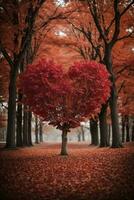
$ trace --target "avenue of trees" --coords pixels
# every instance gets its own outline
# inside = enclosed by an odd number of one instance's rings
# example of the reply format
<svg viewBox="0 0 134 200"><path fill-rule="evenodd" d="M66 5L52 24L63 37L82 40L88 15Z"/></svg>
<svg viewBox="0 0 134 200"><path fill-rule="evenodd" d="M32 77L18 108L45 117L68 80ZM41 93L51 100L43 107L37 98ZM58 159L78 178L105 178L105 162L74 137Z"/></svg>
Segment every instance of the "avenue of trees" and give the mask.
<svg viewBox="0 0 134 200"><path fill-rule="evenodd" d="M32 145L31 134L31 111L48 121L62 130L64 129L54 123L55 117L55 113L61 114L61 107L56 107L63 104L62 100L68 102L64 107L66 115L70 121L74 121L75 116L79 116L78 122L82 121L83 117L90 118L90 128L93 144L103 146L101 147L109 146L109 139L108 120L112 127L112 147L121 147L125 139L125 128L127 135L126 140L130 142L130 121L134 121L134 117L133 101L134 97L133 80L133 67L134 61L133 57L134 39L134 28L133 24L134 18L134 4L133 0L114 1L104 0L65 1L64 5L59 5L56 0L53 1L45 0L28 1L24 0L15 0L11 1L7 0L2 0L0 3L0 84L0 101L8 101L8 110L7 131L6 148L12 148L19 146L28 146ZM63 69L59 66L50 62L46 66L46 70L50 71L54 77L51 85L47 79L42 78L39 82L37 77L40 72L42 64L40 60L45 58L52 59L53 57L56 62L61 64ZM98 73L94 72L91 78L92 68L87 68L84 75L84 71L80 69L81 64L80 59L87 63L93 60L97 63ZM26 75L28 69L25 67L29 64L35 68L35 72L31 70L24 83L19 87L18 74L20 78L22 71ZM23 93L19 90L24 87L28 90L30 88L29 97L25 100L30 102L23 104ZM109 78L110 82L105 83L105 78L104 73L100 71L103 64L109 73ZM131 140L134 141L134 122L131 124ZM119 117L119 113L122 120L122 130L120 130ZM98 121L100 126L100 142L98 139ZM71 128L76 126L69 125L65 133ZM89 74L90 85L86 82ZM35 91L37 96L37 103L34 97ZM103 83L106 88L100 89ZM102 100L95 101L101 96ZM97 82L90 82L93 78ZM74 81L76 89L72 85ZM110 84L110 96L108 90ZM48 115L51 114L51 120ZM38 67L40 69L37 74ZM36 87L32 86L36 83ZM41 72L46 74L46 71ZM54 64L54 71L52 69ZM32 78L30 83L30 76ZM91 96L94 94L95 98ZM96 93L100 90L100 93ZM52 88L50 89L52 83Z"/></svg>

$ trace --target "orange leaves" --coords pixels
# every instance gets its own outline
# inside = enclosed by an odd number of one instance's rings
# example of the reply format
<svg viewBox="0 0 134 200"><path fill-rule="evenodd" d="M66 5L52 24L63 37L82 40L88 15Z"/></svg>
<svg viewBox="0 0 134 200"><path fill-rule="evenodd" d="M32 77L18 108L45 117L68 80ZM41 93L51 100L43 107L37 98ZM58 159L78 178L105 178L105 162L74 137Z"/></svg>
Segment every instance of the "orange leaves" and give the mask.
<svg viewBox="0 0 134 200"><path fill-rule="evenodd" d="M88 200L98 200L128 199L132 199L134 187L133 183L134 175L134 167L133 169L134 162L133 158L134 154L134 145L120 149L98 148L89 147L86 145L69 144L70 153L70 157L61 157L57 155L59 150L59 145L42 144L41 146L16 150L17 151L0 151L0 158L1 167L0 174L0 193L4 200L10 199L23 200L43 199L48 200L57 200L55 199L63 200L67 199Z"/></svg>

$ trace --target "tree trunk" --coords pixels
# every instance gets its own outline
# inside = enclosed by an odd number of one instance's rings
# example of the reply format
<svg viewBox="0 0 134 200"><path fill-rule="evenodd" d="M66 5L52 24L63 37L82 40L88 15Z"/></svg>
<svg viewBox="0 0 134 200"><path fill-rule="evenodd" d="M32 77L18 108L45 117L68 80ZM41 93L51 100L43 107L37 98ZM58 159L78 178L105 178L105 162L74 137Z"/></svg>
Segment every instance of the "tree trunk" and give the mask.
<svg viewBox="0 0 134 200"><path fill-rule="evenodd" d="M112 125L112 147L117 148L122 146L121 143L120 137L119 122L118 116L117 103L117 94L115 84L113 83L111 95L110 104L111 113Z"/></svg>
<svg viewBox="0 0 134 200"><path fill-rule="evenodd" d="M12 70L11 68L10 74L9 91L8 109L8 117L7 128L6 145L5 147L8 148L14 148L16 147L15 134L15 127L16 111L16 80L17 72Z"/></svg>
<svg viewBox="0 0 134 200"><path fill-rule="evenodd" d="M122 116L122 141L124 144L125 140L125 118L126 117Z"/></svg>
<svg viewBox="0 0 134 200"><path fill-rule="evenodd" d="M32 131L31 124L32 114L30 110L28 113L28 144L29 146L33 146L32 141Z"/></svg>
<svg viewBox="0 0 134 200"><path fill-rule="evenodd" d="M39 137L38 132L39 134L38 129L38 119L36 115L35 120L35 143L38 144L39 144L39 138L38 135Z"/></svg>
<svg viewBox="0 0 134 200"><path fill-rule="evenodd" d="M99 142L98 133L98 124L97 120L92 120L94 119L90 120L90 126L91 140L91 145L96 145L97 146Z"/></svg>
<svg viewBox="0 0 134 200"><path fill-rule="evenodd" d="M132 141L134 141L134 120L132 123Z"/></svg>
<svg viewBox="0 0 134 200"><path fill-rule="evenodd" d="M42 126L42 122L40 120L39 128L39 132L40 142L43 142L43 137Z"/></svg>
<svg viewBox="0 0 134 200"><path fill-rule="evenodd" d="M129 116L126 116L126 142L130 142L130 129L129 124L130 126L129 120Z"/></svg>
<svg viewBox="0 0 134 200"><path fill-rule="evenodd" d="M79 143L81 140L81 134L80 132L77 134L78 140Z"/></svg>
<svg viewBox="0 0 134 200"><path fill-rule="evenodd" d="M81 131L82 141L85 141L85 134L83 126L81 124Z"/></svg>
<svg viewBox="0 0 134 200"><path fill-rule="evenodd" d="M117 148L117 147L121 147L122 146L120 138L119 122L118 115L117 98L117 94L115 82L115 79L112 68L112 45L114 44L107 43L109 44L105 44L105 49L104 64L106 65L107 69L109 72L111 77L110 77L112 85L111 87L111 91L110 102L109 101L110 105L111 114L112 128L112 147Z"/></svg>
<svg viewBox="0 0 134 200"><path fill-rule="evenodd" d="M108 145L107 141L108 135L108 128L106 119L107 115L107 105L103 105L101 111L100 115L99 113L100 128L100 147L107 147Z"/></svg>
<svg viewBox="0 0 134 200"><path fill-rule="evenodd" d="M107 142L107 146L110 146L111 133L111 125L109 123L108 127L108 131Z"/></svg>
<svg viewBox="0 0 134 200"><path fill-rule="evenodd" d="M22 135L22 104L20 102L22 98L22 94L18 91L18 98L17 113L17 125L16 130L17 134L16 137L17 135L16 140L16 146L18 147L22 147L23 146Z"/></svg>
<svg viewBox="0 0 134 200"><path fill-rule="evenodd" d="M62 140L61 151L61 155L68 155L67 150L67 130L63 129L62 132Z"/></svg>
<svg viewBox="0 0 134 200"><path fill-rule="evenodd" d="M28 146L28 116L27 107L25 104L24 106L23 113L24 111L23 118L23 144L24 146Z"/></svg>

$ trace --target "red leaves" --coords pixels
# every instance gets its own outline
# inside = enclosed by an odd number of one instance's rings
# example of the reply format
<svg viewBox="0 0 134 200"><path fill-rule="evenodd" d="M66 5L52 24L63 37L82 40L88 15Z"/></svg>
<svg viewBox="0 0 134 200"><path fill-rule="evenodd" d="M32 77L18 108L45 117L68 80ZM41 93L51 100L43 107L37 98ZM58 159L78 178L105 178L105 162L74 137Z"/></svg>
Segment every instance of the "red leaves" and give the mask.
<svg viewBox="0 0 134 200"><path fill-rule="evenodd" d="M60 127L66 123L69 124L69 128L73 128L79 125L80 121L82 121L84 117L89 117L98 114L101 108L101 105L107 100L110 90L110 84L108 78L108 73L102 64L97 63L93 61L91 62L82 62L76 63L71 67L67 73L63 73L62 68L51 61L43 60L37 64L29 65L24 73L20 76L20 87L24 96L24 103L28 104L32 111L44 118L44 120L48 121L55 126Z"/></svg>
<svg viewBox="0 0 134 200"><path fill-rule="evenodd" d="M69 144L70 153L70 157L63 157L56 155L59 151L59 145L42 144L41 146L16 150L17 151L0 151L0 158L1 167L0 174L0 193L7 194L7 198L2 198L1 194L0 197L5 200L9 199L22 200L31 200L35 199L56 200L56 199L63 200L67 199L82 200L94 200L94 199L98 200L128 199L132 199L134 188L133 179L134 181L134 167L133 169L134 161L133 157L134 155L134 146L128 146L122 149L96 148L90 147L86 145Z"/></svg>
<svg viewBox="0 0 134 200"><path fill-rule="evenodd" d="M109 85L110 87L110 83L108 79L109 76L107 71L103 65L98 63L94 61L83 62L75 63L69 70L69 77L74 80L77 86L77 89L80 88L83 90L83 103L85 103L86 105L88 110L90 110L89 114L96 114L97 111L98 113L98 107L100 110L101 105L105 103L109 95L110 90ZM87 104L86 103L87 101L89 103Z"/></svg>

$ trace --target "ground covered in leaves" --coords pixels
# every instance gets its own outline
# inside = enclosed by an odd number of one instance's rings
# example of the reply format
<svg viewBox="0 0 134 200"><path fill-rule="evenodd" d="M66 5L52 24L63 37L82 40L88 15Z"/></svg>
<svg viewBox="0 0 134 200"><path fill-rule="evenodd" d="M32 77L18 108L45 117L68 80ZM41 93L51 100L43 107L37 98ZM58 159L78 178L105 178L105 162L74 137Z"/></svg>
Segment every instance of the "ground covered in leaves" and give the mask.
<svg viewBox="0 0 134 200"><path fill-rule="evenodd" d="M130 200L134 199L134 143L129 143L123 148L119 149L90 147L86 144L70 144L68 149L69 151L69 156L60 156L59 153L60 145L48 144L37 145L33 147L14 150L3 150L1 147L0 154L0 200Z"/></svg>

